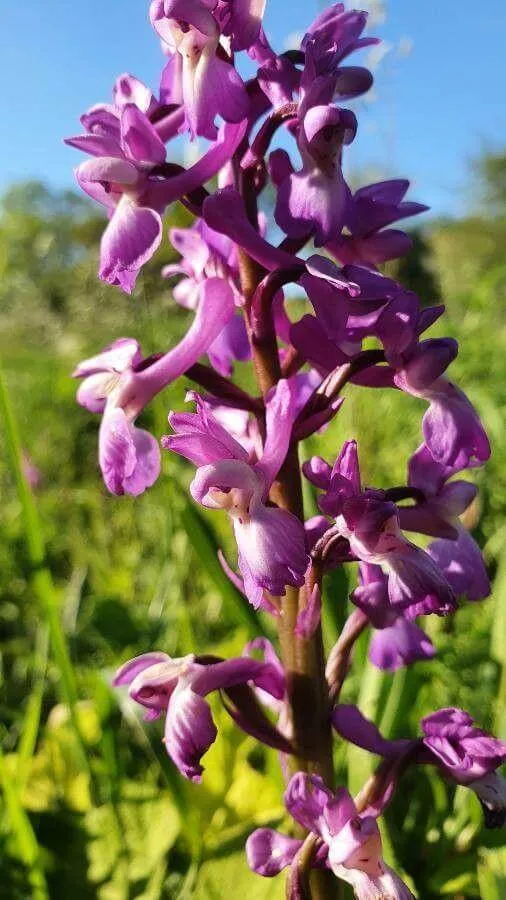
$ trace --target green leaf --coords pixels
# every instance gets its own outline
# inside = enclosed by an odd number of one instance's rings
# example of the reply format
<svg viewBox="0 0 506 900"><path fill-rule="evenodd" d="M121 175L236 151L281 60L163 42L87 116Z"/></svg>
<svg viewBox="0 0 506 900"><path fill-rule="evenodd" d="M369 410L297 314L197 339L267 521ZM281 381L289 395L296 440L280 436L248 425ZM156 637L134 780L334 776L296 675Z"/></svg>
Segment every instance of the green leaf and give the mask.
<svg viewBox="0 0 506 900"><path fill-rule="evenodd" d="M223 900L223 898L247 898L247 900L281 900L285 897L284 885L285 877L281 875L273 879L262 878L249 870L244 850L228 856L210 860L203 864L199 871L196 884L192 896L192 900Z"/></svg>
<svg viewBox="0 0 506 900"><path fill-rule="evenodd" d="M503 848L485 852L478 865L478 880L481 900L505 900L506 896L506 849Z"/></svg>

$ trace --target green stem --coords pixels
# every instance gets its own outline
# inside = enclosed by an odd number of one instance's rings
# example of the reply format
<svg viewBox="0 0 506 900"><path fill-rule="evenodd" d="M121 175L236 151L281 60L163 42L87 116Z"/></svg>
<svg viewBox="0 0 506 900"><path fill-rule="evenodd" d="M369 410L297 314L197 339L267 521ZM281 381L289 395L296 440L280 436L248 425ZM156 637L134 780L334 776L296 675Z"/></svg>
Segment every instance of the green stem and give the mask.
<svg viewBox="0 0 506 900"><path fill-rule="evenodd" d="M319 773L331 788L334 778L328 689L326 684L322 633L320 626L309 640L295 635L294 630L299 610L305 602L305 588L286 587L285 594L281 599L281 612L278 625L281 658L285 668L295 751L288 761L288 772L309 771ZM251 301L264 274L244 252L240 250L241 285L246 304L245 319L251 346L256 376L264 401L271 388L275 386L282 376L276 336L270 311L265 311L261 328L254 334L250 317ZM297 446L292 446L271 490L269 498L280 507L292 513L304 522L302 486ZM311 879L311 900L330 900L338 895L339 888L335 880L324 873L316 873Z"/></svg>

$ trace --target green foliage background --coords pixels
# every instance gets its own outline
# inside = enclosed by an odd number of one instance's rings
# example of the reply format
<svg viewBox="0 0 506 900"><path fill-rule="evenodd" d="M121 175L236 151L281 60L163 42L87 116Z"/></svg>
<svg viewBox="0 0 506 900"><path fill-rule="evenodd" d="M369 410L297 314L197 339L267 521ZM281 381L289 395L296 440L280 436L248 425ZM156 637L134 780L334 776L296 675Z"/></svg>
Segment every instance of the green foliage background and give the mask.
<svg viewBox="0 0 506 900"><path fill-rule="evenodd" d="M283 785L276 757L236 731L216 702L213 708L221 734L207 757L203 784L197 787L182 781L163 752L158 724L144 726L129 701L109 687L113 670L124 659L157 646L176 656L190 651L235 654L254 633L272 633L270 620L255 615L223 575L215 554L220 543L233 561L233 546L224 516L208 516L188 501L189 466L165 453L163 478L141 498L115 498L106 494L96 469L97 422L74 403L75 384L68 376L76 362L122 334L136 336L147 354L173 344L187 327L187 314L174 304L158 269L171 258L167 243L131 299L98 283L96 250L104 221L74 194L53 194L35 182L14 187L4 197L0 215L0 348L4 383L0 395L0 525L1 753L0 898L193 899L246 895L253 900L283 897L282 879L266 881L248 873L242 850L246 836L259 824L286 825L281 801ZM506 504L504 422L506 407L506 296L504 155L480 162L481 206L465 220L433 223L415 236L415 252L396 272L428 302L443 296L448 311L439 332L457 336L463 347L453 373L482 413L493 443L494 457L478 478L481 500L467 522L483 547L494 583L493 596L479 607L466 605L453 620L426 623L439 651L436 660L390 677L366 664L366 639L359 645L346 693L391 736L415 733L419 718L435 707L454 704L468 708L482 725L506 737ZM483 830L479 806L471 792L447 786L434 772L409 774L385 821L385 853L424 900L440 897L497 899L506 897L506 853L503 834ZM336 421L322 438L303 446L304 458L316 451L333 458L345 435L359 439L365 481L383 487L403 481L407 457L418 446L423 405L408 397L351 390ZM341 572L326 581L325 634L330 645L344 620L349 586ZM374 763L365 753L335 744L338 778L358 790ZM145 413L144 422L156 435L165 432L168 408L183 406L185 383L166 391ZM31 492L22 473L23 451L40 472L40 484ZM184 212L175 211L170 222L184 223ZM307 512L314 510L315 498L307 490Z"/></svg>

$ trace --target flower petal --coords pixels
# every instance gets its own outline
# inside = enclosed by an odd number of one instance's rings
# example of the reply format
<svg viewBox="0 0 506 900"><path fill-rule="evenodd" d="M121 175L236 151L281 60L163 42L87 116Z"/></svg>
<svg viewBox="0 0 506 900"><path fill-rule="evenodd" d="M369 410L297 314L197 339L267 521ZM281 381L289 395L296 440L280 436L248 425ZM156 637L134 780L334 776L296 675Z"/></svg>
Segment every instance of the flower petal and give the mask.
<svg viewBox="0 0 506 900"><path fill-rule="evenodd" d="M160 215L152 209L137 206L135 202L123 195L102 237L101 246L99 275L102 280L112 284L120 285L127 293L131 293L139 270L155 253L162 241L162 221Z"/></svg>

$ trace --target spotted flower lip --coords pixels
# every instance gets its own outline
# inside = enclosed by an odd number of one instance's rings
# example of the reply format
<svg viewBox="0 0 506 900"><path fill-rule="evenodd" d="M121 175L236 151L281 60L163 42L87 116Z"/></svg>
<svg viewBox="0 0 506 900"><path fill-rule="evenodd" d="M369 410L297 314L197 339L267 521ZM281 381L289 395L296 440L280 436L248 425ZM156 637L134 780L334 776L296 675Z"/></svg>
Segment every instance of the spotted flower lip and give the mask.
<svg viewBox="0 0 506 900"><path fill-rule="evenodd" d="M352 885L356 897L371 900L380 896L386 900L410 900L412 894L395 872L386 865L382 857L381 839L375 816L359 813L352 798L345 788L339 788L335 794L330 791L319 776L299 772L292 776L285 793L285 806L296 822L319 838L318 849L312 861L312 867L328 867L338 878ZM303 841L293 839L271 829L257 829L248 839L246 847L248 862L253 871L266 877L272 877L293 863Z"/></svg>
<svg viewBox="0 0 506 900"><path fill-rule="evenodd" d="M130 698L148 710L146 716L149 721L165 715L165 730L164 743L168 754L183 775L193 781L200 781L204 770L200 760L218 736L206 698L213 691L230 692L230 696L237 701L237 688L251 684L271 698L281 700L285 692L284 677L279 667L244 656L227 660L198 658L192 654L175 660L161 651L147 653L126 662L117 672L113 682L116 687L128 685ZM248 715L251 705L242 711L239 699L239 707L234 714L234 719L242 728L270 745L286 751L290 749L288 743L264 717Z"/></svg>

